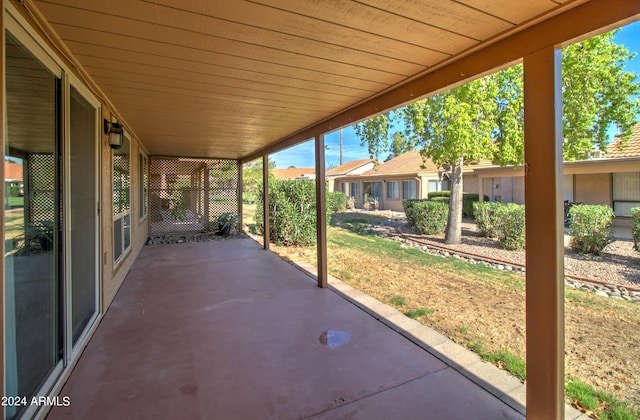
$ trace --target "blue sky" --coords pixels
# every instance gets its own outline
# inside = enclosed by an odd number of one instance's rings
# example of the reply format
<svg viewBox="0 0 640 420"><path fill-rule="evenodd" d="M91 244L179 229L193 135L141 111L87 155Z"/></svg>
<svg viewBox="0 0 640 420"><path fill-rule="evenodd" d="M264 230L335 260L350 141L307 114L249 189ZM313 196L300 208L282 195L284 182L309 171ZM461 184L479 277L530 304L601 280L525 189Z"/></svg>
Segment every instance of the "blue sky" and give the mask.
<svg viewBox="0 0 640 420"><path fill-rule="evenodd" d="M285 168L292 166L301 168L314 166L314 142L311 140L275 154L270 157L275 160L277 168ZM622 28L615 38L616 42L625 46L631 51L638 53L637 57L630 61L625 66L626 70L634 72L640 78L640 22L636 22ZM366 147L360 146L360 140L356 135L352 126L343 128L342 132L343 138L343 162L347 162L352 160L368 158L369 156ZM327 148L325 152L325 158L327 167L333 167L339 165L339 141L340 135L338 131L325 135L325 144Z"/></svg>

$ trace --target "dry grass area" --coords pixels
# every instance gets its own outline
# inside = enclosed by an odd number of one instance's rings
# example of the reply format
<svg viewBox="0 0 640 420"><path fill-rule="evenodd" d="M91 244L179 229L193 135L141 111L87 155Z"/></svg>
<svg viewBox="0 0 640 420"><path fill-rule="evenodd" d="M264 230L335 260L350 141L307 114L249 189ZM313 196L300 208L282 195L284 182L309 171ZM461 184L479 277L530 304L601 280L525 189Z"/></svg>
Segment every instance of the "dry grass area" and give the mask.
<svg viewBox="0 0 640 420"><path fill-rule="evenodd" d="M406 249L401 244L361 232L353 218L363 219L371 223L378 223L384 218L374 215L351 215L338 215L328 236L329 273L354 287L404 312L419 310L418 320L471 349L481 346L484 350L493 352L503 349L525 358L525 309L524 276L425 254L415 249ZM600 297L588 292L566 289L565 319L566 323L566 373L569 378L580 380L640 407L640 305L633 303ZM273 251L290 260L302 260L315 264L315 248L288 248L272 246Z"/></svg>

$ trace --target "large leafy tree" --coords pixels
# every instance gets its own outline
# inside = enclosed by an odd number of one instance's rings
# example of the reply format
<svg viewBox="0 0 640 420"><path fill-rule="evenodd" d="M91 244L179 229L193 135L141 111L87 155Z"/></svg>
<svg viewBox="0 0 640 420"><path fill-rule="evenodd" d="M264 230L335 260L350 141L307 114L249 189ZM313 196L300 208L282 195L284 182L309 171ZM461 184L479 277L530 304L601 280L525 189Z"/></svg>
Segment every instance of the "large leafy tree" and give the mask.
<svg viewBox="0 0 640 420"><path fill-rule="evenodd" d="M425 156L429 157L449 174L451 185L450 211L445 236L446 243L460 243L462 198L462 168L464 164L480 159L487 158L500 165L519 164L524 161L523 107L522 66L518 65L453 89L416 102L390 114L384 114L384 127L376 120L365 130L356 131L362 143L368 145L370 156L377 157L388 150L388 127L392 126L394 117L401 117L406 130L405 136L418 144ZM638 97L640 87L634 74L623 70L624 63L634 57L626 48L613 42L615 31L569 46L563 50L563 114L564 160L588 158L595 149L605 150L608 142L607 131L611 125L617 126L621 139L628 139L640 109ZM383 128L385 135L370 135L382 132Z"/></svg>
<svg viewBox="0 0 640 420"><path fill-rule="evenodd" d="M389 150L389 138L394 116L394 112L389 112L377 116L359 123L354 126L356 135L361 139L361 146L367 146L370 156L377 160L383 153L387 153Z"/></svg>
<svg viewBox="0 0 640 420"><path fill-rule="evenodd" d="M563 50L563 118L564 160L587 159L594 149L605 150L609 140L607 132L611 125L616 126L622 139L626 141L630 138L637 116L640 112L640 102L637 96L640 92L640 85L635 74L623 70L624 63L636 56L623 46L613 42L616 30L569 46Z"/></svg>
<svg viewBox="0 0 640 420"><path fill-rule="evenodd" d="M432 159L434 163L439 165L446 171L450 181L451 189L447 227L445 234L445 243L459 243L461 232L463 180L463 165L467 163L492 157L494 152L494 144L492 140L492 132L495 126L496 104L497 85L490 78L482 78L456 88L413 103L404 108L402 114L408 134L418 139L423 155Z"/></svg>

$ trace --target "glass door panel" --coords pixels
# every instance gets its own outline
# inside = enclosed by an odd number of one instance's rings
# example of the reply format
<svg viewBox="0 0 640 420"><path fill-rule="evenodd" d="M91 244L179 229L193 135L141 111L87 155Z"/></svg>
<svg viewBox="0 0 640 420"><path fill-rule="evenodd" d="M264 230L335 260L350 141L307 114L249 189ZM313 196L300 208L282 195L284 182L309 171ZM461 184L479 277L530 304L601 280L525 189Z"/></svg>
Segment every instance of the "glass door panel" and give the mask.
<svg viewBox="0 0 640 420"><path fill-rule="evenodd" d="M38 61L15 37L6 33L6 145L5 156L17 167L10 180L5 173L5 183L12 182L18 186L5 201L5 311L6 350L5 371L6 395L31 397L37 392L61 360L62 356L61 289L59 281L60 232L59 139L59 99L61 80ZM21 409L7 408L5 415L9 418L19 415Z"/></svg>

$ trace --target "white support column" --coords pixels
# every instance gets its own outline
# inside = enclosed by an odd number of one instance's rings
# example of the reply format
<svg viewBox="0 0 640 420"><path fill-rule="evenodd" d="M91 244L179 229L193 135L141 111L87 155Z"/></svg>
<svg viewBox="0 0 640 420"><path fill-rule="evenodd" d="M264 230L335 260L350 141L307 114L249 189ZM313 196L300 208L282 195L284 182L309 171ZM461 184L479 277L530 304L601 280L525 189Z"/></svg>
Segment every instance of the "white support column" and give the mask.
<svg viewBox="0 0 640 420"><path fill-rule="evenodd" d="M326 237L327 231L326 208L325 183L325 162L324 135L315 136L315 150L316 194L316 221L317 243L317 279L318 287L326 288L328 283L327 262L327 241Z"/></svg>
<svg viewBox="0 0 640 420"><path fill-rule="evenodd" d="M524 57L525 180L526 230L526 335L527 381L526 407L527 419L562 419L564 415L564 319L563 242L562 127L561 51L548 47Z"/></svg>
<svg viewBox="0 0 640 420"><path fill-rule="evenodd" d="M268 183L269 177L268 155L264 155L263 158L263 225L264 229L263 236L263 247L265 250L269 250L270 240L270 234L269 211L269 187Z"/></svg>

